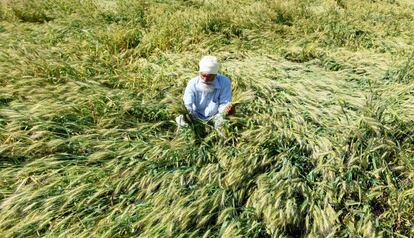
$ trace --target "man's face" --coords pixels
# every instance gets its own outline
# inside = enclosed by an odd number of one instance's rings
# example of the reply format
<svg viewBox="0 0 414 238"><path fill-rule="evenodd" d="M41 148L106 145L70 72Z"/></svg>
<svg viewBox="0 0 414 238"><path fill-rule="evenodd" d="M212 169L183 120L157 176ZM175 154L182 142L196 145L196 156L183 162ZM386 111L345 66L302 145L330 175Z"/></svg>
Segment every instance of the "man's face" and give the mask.
<svg viewBox="0 0 414 238"><path fill-rule="evenodd" d="M208 84L212 84L216 77L216 74L210 74L202 72L200 72L200 79L201 79L203 83Z"/></svg>

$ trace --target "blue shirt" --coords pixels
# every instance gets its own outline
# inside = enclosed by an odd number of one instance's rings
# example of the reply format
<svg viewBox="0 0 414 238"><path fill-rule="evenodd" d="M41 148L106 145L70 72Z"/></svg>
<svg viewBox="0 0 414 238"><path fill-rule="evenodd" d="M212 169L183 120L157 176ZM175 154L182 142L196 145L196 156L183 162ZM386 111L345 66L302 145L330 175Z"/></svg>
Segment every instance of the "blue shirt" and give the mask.
<svg viewBox="0 0 414 238"><path fill-rule="evenodd" d="M219 113L223 113L225 108L231 101L232 96L231 93L231 83L229 78L223 75L218 74L215 79L214 84L215 88L213 92L202 92L197 90L196 86L200 79L199 76L192 78L189 82L185 90L184 96L183 98L185 106L190 113L195 117L202 120L209 120L214 116Z"/></svg>

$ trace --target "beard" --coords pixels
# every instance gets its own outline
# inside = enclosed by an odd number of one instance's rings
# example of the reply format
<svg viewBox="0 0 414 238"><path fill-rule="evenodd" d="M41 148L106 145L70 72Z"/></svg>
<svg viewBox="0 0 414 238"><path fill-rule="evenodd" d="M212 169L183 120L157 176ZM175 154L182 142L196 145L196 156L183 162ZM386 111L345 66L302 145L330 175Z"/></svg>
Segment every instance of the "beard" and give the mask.
<svg viewBox="0 0 414 238"><path fill-rule="evenodd" d="M201 80L197 83L196 88L197 90L202 92L209 93L213 92L215 89L214 81L212 81L212 82L208 84L204 82Z"/></svg>

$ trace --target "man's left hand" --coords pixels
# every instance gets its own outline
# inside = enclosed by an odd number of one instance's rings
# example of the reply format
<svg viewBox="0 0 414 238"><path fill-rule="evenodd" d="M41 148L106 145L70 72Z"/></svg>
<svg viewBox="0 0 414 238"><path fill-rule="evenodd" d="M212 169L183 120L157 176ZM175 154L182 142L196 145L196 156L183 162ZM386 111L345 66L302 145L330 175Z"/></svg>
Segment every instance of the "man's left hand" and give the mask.
<svg viewBox="0 0 414 238"><path fill-rule="evenodd" d="M234 112L234 107L230 102L224 109L224 114L227 115L232 115Z"/></svg>

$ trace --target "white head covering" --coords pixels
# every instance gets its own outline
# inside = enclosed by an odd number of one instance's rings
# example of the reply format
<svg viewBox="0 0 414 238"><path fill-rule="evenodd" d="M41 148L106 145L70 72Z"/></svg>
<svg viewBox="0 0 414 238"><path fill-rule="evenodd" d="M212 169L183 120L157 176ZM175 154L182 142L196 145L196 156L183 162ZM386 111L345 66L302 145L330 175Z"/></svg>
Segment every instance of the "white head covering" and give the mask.
<svg viewBox="0 0 414 238"><path fill-rule="evenodd" d="M202 72L210 74L217 74L219 69L219 65L215 56L203 56L199 63L199 72Z"/></svg>

